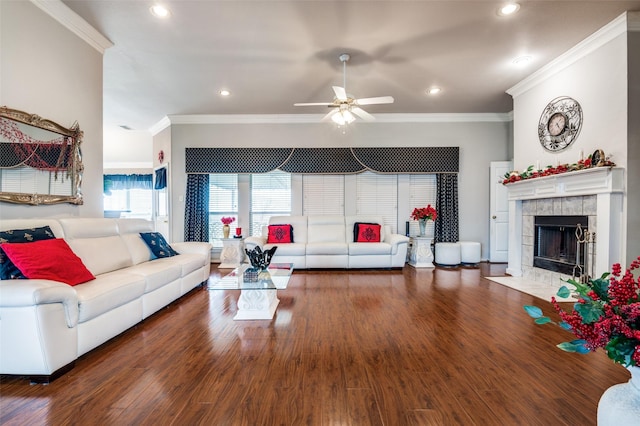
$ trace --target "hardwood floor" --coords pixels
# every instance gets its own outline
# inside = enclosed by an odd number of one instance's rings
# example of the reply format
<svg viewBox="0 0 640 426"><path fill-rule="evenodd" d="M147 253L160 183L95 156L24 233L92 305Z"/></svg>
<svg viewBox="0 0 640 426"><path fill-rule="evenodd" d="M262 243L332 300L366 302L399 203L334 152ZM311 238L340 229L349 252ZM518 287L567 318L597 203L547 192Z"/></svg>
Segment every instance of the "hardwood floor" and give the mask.
<svg viewBox="0 0 640 426"><path fill-rule="evenodd" d="M200 287L129 331L80 358L74 369L49 385L30 385L25 379L3 376L0 385L0 425L380 425L595 425L598 398L608 386L629 380L628 371L608 360L603 352L581 355L564 353L554 346L572 336L554 326L536 326L524 312L521 305L536 304L551 314L551 304L482 278L503 273L505 265L482 264L480 269L412 269L385 271L295 271L287 290L278 293L281 301L273 321L233 321L239 291L209 291ZM212 280L230 271L212 267Z"/></svg>

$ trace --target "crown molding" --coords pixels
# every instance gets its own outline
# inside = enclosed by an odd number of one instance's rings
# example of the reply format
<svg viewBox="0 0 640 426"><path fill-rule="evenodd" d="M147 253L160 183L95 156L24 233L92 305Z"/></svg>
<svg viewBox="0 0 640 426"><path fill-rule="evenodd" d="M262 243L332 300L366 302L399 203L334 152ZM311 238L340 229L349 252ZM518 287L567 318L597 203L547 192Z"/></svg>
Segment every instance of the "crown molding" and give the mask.
<svg viewBox="0 0 640 426"><path fill-rule="evenodd" d="M149 131L153 137L168 127L172 124L168 117L165 116L158 122L149 128Z"/></svg>
<svg viewBox="0 0 640 426"><path fill-rule="evenodd" d="M194 115L169 115L151 128L151 132L155 134L169 125L180 124L326 124L321 121L325 115L321 114L249 114L245 115L223 114L198 114ZM423 114L375 114L376 123L434 123L457 122L508 122L513 120L513 113L479 113L453 114L445 113ZM357 124L371 124L358 119Z"/></svg>
<svg viewBox="0 0 640 426"><path fill-rule="evenodd" d="M106 38L77 14L74 12L60 0L29 0L35 5L86 42L103 55L106 49L113 46L113 43Z"/></svg>
<svg viewBox="0 0 640 426"><path fill-rule="evenodd" d="M628 28L627 22L628 12L624 13L582 41L523 80L506 91L511 97L516 97L538 85L601 47L615 38L627 32Z"/></svg>

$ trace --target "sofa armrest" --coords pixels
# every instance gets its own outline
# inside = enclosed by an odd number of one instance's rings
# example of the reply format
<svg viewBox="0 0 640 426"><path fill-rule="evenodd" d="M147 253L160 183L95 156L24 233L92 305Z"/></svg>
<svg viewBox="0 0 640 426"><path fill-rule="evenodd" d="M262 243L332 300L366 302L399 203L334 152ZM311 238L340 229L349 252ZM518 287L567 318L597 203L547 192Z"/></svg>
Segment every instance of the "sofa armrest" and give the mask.
<svg viewBox="0 0 640 426"><path fill-rule="evenodd" d="M392 254L396 255L398 251L398 247L402 244L407 245L410 239L410 238L404 235L398 234L388 234L385 238L386 242L387 242L392 245Z"/></svg>
<svg viewBox="0 0 640 426"><path fill-rule="evenodd" d="M263 248L267 241L264 237L251 236L244 239L244 243L245 249L250 251L256 248L257 247Z"/></svg>
<svg viewBox="0 0 640 426"><path fill-rule="evenodd" d="M187 242L177 242L171 243L171 247L179 253L186 253L195 254L210 255L212 247L211 243L205 242L200 242L191 241Z"/></svg>
<svg viewBox="0 0 640 426"><path fill-rule="evenodd" d="M0 282L0 307L8 307L15 308L58 303L63 303L67 327L72 328L78 324L78 301L77 294L73 287L66 284L50 280L32 279L21 279L17 280L4 280Z"/></svg>

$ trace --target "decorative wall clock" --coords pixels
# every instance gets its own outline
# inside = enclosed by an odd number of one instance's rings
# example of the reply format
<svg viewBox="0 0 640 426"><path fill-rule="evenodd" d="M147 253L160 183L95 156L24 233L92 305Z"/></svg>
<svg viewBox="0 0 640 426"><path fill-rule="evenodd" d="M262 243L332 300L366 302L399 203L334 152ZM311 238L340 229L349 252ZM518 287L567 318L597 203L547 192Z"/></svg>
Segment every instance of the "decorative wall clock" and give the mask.
<svg viewBox="0 0 640 426"><path fill-rule="evenodd" d="M564 95L553 100L546 106L541 115L538 127L538 134L541 145L546 150L552 152L559 152L569 147L579 135L581 128L583 115L581 106L577 101Z"/></svg>

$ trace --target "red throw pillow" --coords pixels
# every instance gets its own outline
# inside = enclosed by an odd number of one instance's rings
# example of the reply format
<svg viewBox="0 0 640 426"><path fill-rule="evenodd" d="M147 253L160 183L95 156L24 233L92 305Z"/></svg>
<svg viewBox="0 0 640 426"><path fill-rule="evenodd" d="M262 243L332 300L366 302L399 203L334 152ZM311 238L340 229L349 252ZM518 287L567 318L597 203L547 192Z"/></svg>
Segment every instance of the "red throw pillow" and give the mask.
<svg viewBox="0 0 640 426"><path fill-rule="evenodd" d="M365 224L361 223L357 225L357 237L356 242L380 242L380 237L381 225L377 224Z"/></svg>
<svg viewBox="0 0 640 426"><path fill-rule="evenodd" d="M287 224L279 224L275 225L268 225L268 234L267 243L273 244L280 243L293 243L293 230L291 225Z"/></svg>
<svg viewBox="0 0 640 426"><path fill-rule="evenodd" d="M28 279L47 279L62 282L74 286L95 279L94 275L86 268L79 257L75 254L64 240L59 238L26 243L5 243L0 245L10 259Z"/></svg>

